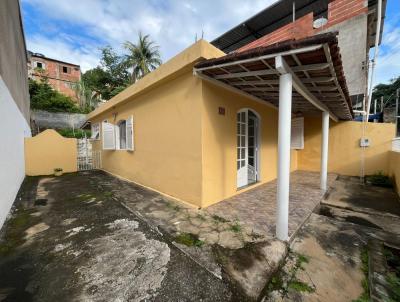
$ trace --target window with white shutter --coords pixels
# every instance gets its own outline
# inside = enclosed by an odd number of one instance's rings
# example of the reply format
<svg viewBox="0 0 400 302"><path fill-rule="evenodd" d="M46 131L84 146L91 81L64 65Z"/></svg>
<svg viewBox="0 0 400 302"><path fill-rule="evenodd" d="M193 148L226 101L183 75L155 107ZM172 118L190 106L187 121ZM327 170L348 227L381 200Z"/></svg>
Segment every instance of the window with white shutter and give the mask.
<svg viewBox="0 0 400 302"><path fill-rule="evenodd" d="M102 128L103 150L115 150L115 130L114 125L105 121L105 122L102 123Z"/></svg>
<svg viewBox="0 0 400 302"><path fill-rule="evenodd" d="M100 123L94 123L92 124L91 125L91 139L95 140L99 140L100 138Z"/></svg>
<svg viewBox="0 0 400 302"><path fill-rule="evenodd" d="M293 118L291 122L291 149L304 149L304 117L296 117L298 118Z"/></svg>
<svg viewBox="0 0 400 302"><path fill-rule="evenodd" d="M134 149L134 129L133 116L129 116L131 117L126 120L126 149L129 150L133 151Z"/></svg>

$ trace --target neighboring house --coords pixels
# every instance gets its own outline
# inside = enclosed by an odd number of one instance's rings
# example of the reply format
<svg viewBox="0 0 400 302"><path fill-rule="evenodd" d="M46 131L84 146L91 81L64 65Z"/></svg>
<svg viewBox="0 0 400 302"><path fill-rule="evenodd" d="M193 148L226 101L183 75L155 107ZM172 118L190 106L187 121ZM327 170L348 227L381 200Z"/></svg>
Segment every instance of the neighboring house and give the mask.
<svg viewBox="0 0 400 302"><path fill-rule="evenodd" d="M365 76L362 65L374 31L368 30L369 8L366 1L352 0L335 0L327 4L327 22L334 24L329 28L340 31L321 33L313 29L313 14L299 9L308 20L304 26L310 29L306 35L296 24L296 20L288 25L279 18L273 28L277 32L281 31L280 26L289 27L282 39L270 40L259 34L240 45L241 49L227 54L204 40L197 42L89 114L88 118L91 123L95 150L102 150L102 164L104 170L199 207L205 207L277 178L277 238L287 240L289 189L290 170L321 170L321 190L327 190L328 140L330 129L335 137L329 148L337 150L329 163L329 170L357 176L360 168L353 162L359 160L359 124L348 121L353 119L350 94L363 94ZM354 40L354 34L365 31L363 44L354 50L355 59L351 61L351 53L344 55L339 47L342 42L345 53L349 49L343 41ZM262 17L261 23L281 15L289 17L293 1L280 1L276 6L286 10L281 14L279 10ZM371 152L367 155L376 158L366 170L370 173L387 162ZM304 2L303 7L312 2L315 8L326 1L296 1L296 4ZM343 18L333 14L339 6ZM393 135L378 133L376 143L381 137ZM347 75L351 80L348 88L346 80ZM335 121L329 126L329 119ZM244 31L250 30L243 25ZM350 133L354 136L345 138Z"/></svg>
<svg viewBox="0 0 400 302"><path fill-rule="evenodd" d="M76 82L80 81L81 77L81 73L80 66L75 64L70 63L61 61L47 57L42 54L37 53L33 53L29 51L28 54L28 68L29 78L36 80L39 80L44 78L48 79L48 82L53 88L61 93L71 97L76 101L78 101L77 99L76 92L74 86Z"/></svg>
<svg viewBox="0 0 400 302"><path fill-rule="evenodd" d="M344 71L350 96L354 109L359 108L362 104L367 87L367 80L368 70L367 66L369 49L374 46L377 16L376 11L377 0L281 0L274 4L212 41L211 43L226 53L233 52L241 52L259 46L266 46L289 39L298 39L330 31L338 31L338 38L340 51L342 58ZM385 17L386 0L382 0L382 21L381 34L383 30L383 21Z"/></svg>
<svg viewBox="0 0 400 302"><path fill-rule="evenodd" d="M0 110L2 118L0 121L1 134L0 153L0 227L2 226L25 176L24 145L24 138L30 136L30 107L27 74L27 63L26 48L22 23L19 1L11 0L1 0L0 5Z"/></svg>

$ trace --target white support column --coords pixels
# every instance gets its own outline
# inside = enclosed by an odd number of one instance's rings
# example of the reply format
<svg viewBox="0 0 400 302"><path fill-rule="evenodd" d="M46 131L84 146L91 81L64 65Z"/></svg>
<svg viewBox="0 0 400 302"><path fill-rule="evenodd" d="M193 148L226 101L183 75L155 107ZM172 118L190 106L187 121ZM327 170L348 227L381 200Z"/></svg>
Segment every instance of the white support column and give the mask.
<svg viewBox="0 0 400 302"><path fill-rule="evenodd" d="M277 204L276 237L281 240L288 240L288 230L289 208L289 195L290 173L290 160L291 118L292 96L292 75L289 73L280 74L279 81L279 111L278 134L278 163L277 196Z"/></svg>
<svg viewBox="0 0 400 302"><path fill-rule="evenodd" d="M327 112L322 112L322 127L321 148L321 152L320 183L320 188L325 192L327 189L327 179L328 161L329 131L329 113Z"/></svg>

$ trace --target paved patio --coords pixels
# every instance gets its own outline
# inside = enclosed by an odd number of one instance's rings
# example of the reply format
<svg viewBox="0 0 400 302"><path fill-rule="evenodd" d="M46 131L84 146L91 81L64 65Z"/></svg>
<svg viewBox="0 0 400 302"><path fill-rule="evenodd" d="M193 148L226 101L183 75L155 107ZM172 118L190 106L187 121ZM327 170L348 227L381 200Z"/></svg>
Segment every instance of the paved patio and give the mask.
<svg viewBox="0 0 400 302"><path fill-rule="evenodd" d="M246 227L250 228L255 232L271 239L275 234L276 208L276 189L277 187L276 180L274 180L248 191L225 200L217 204L207 208L207 211L213 215L217 215L229 220L235 220L239 221ZM312 212L316 205L320 203L324 194L319 187L320 173L303 171L296 171L291 173L290 184L289 221L289 235L291 238L294 234ZM338 175L329 173L328 176L328 186L332 185Z"/></svg>

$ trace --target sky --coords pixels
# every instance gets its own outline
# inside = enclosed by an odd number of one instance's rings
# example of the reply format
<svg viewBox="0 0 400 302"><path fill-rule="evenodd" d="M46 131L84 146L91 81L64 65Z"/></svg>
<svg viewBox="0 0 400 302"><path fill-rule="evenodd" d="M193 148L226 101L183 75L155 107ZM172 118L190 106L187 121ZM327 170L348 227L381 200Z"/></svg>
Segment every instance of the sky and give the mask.
<svg viewBox="0 0 400 302"><path fill-rule="evenodd" d="M26 40L28 49L34 52L38 52L52 58L77 64L85 71L98 65L100 54L99 48L110 45L119 52L123 52L121 44L128 40L136 43L139 30L148 35L159 45L163 61L166 61L193 43L196 36L200 38L203 31L205 40L210 41L227 31L276 1L274 0L124 0L22 0L22 7ZM388 0L383 39L379 52L377 64L375 83L386 83L391 79L400 75L400 0Z"/></svg>

